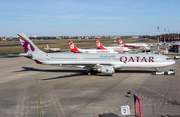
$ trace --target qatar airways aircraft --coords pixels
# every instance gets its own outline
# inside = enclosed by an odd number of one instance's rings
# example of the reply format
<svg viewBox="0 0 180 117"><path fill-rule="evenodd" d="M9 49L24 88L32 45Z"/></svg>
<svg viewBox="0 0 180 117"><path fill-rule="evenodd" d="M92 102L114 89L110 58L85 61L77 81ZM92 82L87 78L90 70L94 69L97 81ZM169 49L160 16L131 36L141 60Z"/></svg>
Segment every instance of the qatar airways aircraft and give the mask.
<svg viewBox="0 0 180 117"><path fill-rule="evenodd" d="M156 68L165 67L171 65L175 63L175 61L168 57L163 55L157 54L135 54L115 53L46 53L38 49L36 45L23 33L18 33L19 38L25 53L21 53L20 55L24 56L33 60L38 64L47 65L68 66L73 66L87 69L87 74L89 75L95 71L112 75L115 71L115 69L118 69L126 67L134 67L139 68L137 67L150 68Z"/></svg>
<svg viewBox="0 0 180 117"><path fill-rule="evenodd" d="M130 51L132 50L127 47L106 47L102 45L99 41L99 40L96 39L97 47L99 49L110 50L114 50L118 52L122 52L120 53Z"/></svg>
<svg viewBox="0 0 180 117"><path fill-rule="evenodd" d="M138 48L143 47L147 49L150 49L150 47L148 47L148 45L144 43L127 43L125 44L120 38L119 41L119 46L124 47L129 47Z"/></svg>
<svg viewBox="0 0 180 117"><path fill-rule="evenodd" d="M94 49L81 49L77 48L71 40L69 40L69 44L71 49L71 52L76 53L117 53L119 52L115 52L114 50L108 50Z"/></svg>

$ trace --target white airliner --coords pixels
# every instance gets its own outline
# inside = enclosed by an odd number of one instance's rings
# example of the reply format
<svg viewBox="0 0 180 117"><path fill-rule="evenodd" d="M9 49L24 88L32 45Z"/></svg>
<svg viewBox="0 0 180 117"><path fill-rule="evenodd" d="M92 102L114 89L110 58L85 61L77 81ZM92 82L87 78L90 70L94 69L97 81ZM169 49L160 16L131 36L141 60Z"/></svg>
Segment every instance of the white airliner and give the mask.
<svg viewBox="0 0 180 117"><path fill-rule="evenodd" d="M148 47L148 45L144 43L127 43L125 44L120 38L119 41L119 46L122 47L129 47L138 48L143 47L147 49L150 49L150 47Z"/></svg>
<svg viewBox="0 0 180 117"><path fill-rule="evenodd" d="M61 51L61 48L50 48L47 44L47 48L43 48L52 52L57 52Z"/></svg>
<svg viewBox="0 0 180 117"><path fill-rule="evenodd" d="M21 53L20 55L24 56L33 60L38 64L47 65L52 65L63 66L65 65L78 67L87 69L87 74L89 75L95 71L112 75L115 71L115 69L119 69L125 67L134 67L139 68L137 67L150 68L156 68L165 67L171 65L175 63L175 61L168 57L163 55L155 54L139 54L111 53L46 53L38 49L36 45L23 33L18 33L19 38L25 53Z"/></svg>
<svg viewBox="0 0 180 117"><path fill-rule="evenodd" d="M119 52L115 52L114 50L108 50L94 49L83 49L77 48L71 40L69 40L69 44L71 49L71 52L76 53L117 53Z"/></svg>
<svg viewBox="0 0 180 117"><path fill-rule="evenodd" d="M96 39L97 47L99 49L111 50L115 50L115 51L123 53L121 52L124 52L130 51L132 50L126 47L106 47L102 45L99 41L99 40Z"/></svg>

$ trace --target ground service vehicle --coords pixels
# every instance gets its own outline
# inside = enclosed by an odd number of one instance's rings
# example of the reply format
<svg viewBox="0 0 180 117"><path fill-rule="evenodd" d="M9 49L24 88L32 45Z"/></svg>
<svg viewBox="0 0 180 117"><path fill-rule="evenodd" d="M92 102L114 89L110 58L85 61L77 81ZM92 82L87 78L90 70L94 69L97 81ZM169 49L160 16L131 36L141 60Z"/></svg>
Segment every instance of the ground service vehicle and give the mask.
<svg viewBox="0 0 180 117"><path fill-rule="evenodd" d="M180 59L180 56L174 56L174 59Z"/></svg>
<svg viewBox="0 0 180 117"><path fill-rule="evenodd" d="M154 71L153 70L152 75L174 75L175 73L174 69L172 68L168 71Z"/></svg>

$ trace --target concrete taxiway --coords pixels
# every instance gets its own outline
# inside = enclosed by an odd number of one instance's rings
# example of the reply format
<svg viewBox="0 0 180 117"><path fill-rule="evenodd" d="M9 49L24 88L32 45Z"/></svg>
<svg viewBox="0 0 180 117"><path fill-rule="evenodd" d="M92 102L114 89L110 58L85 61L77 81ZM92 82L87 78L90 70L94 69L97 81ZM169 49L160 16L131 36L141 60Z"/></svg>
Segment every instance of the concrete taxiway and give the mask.
<svg viewBox="0 0 180 117"><path fill-rule="evenodd" d="M40 116L45 117L98 117L98 114L111 114L115 116L122 116L120 110L120 106L129 105L131 110L130 109L131 115L134 115L134 101L132 94L136 93L143 98L143 104L144 116L147 117L153 116L152 108L154 108L154 117L160 117L160 115L180 115L180 89L179 91L180 83L180 60L176 60L176 64L165 68L161 68L160 70L167 70L170 68L175 68L176 74L167 76L163 75L151 75L152 69L132 69L128 68L120 70L116 70L116 73L112 76L107 75L99 73L100 74L88 76L80 74L85 70L76 68L69 67L63 67L39 65L33 61L29 59L22 57L16 57L14 58L6 58L0 59L0 116L12 117L36 117ZM125 95L131 89L131 97L127 98Z"/></svg>

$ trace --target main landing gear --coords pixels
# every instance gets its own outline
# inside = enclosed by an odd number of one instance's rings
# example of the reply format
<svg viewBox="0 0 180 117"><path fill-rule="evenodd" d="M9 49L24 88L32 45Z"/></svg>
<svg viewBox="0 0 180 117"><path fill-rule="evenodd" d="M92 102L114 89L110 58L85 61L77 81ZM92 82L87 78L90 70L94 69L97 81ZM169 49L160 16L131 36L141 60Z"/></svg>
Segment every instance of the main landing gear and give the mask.
<svg viewBox="0 0 180 117"><path fill-rule="evenodd" d="M81 74L90 76L91 75L95 75L97 73L93 70L89 70L85 71Z"/></svg>

